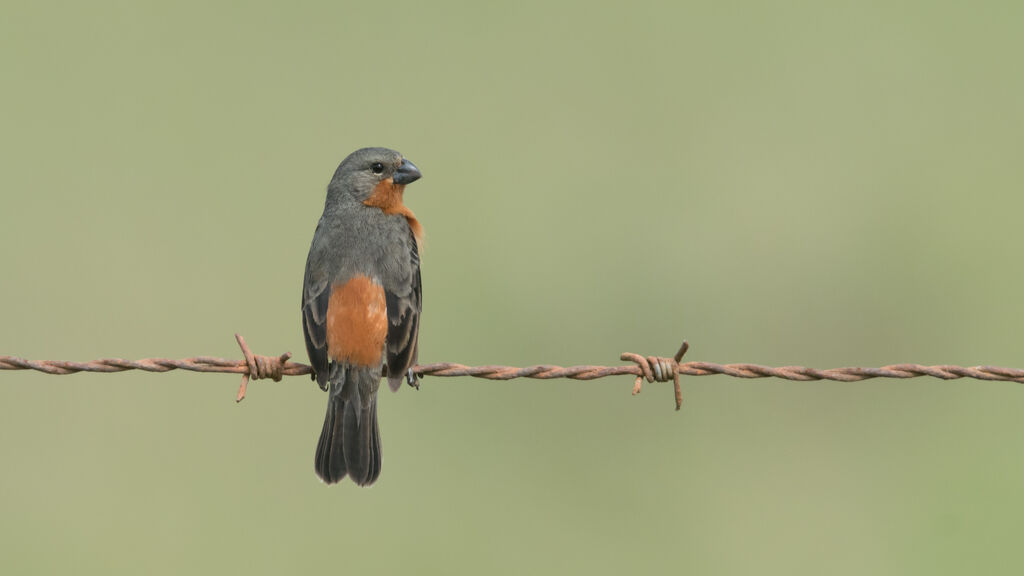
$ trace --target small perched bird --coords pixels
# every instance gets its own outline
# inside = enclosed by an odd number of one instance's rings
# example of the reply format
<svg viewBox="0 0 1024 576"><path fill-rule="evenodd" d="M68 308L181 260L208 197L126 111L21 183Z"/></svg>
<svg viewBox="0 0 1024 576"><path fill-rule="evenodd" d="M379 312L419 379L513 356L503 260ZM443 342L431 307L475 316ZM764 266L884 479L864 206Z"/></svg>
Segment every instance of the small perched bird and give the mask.
<svg viewBox="0 0 1024 576"><path fill-rule="evenodd" d="M315 380L329 395L326 415L315 456L315 473L327 484L337 483L347 475L359 486L371 485L378 477L381 469L381 451L377 417L377 392L382 378L387 376L391 390L398 390L404 377L413 386L417 385L411 369L417 361L421 290L419 247L423 228L403 202L404 187L422 177L418 168L396 151L384 148L363 148L352 153L339 165L328 187L324 211L315 230L307 261L302 296L302 314L306 345Z"/></svg>

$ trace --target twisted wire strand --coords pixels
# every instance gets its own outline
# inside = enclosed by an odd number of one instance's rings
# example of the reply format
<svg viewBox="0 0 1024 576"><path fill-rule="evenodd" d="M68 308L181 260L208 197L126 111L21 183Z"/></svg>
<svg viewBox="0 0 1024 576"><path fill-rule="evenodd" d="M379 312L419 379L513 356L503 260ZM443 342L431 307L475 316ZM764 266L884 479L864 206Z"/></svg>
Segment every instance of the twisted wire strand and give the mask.
<svg viewBox="0 0 1024 576"><path fill-rule="evenodd" d="M508 380L520 378L592 380L611 376L630 375L635 377L633 395L642 391L642 382L674 382L676 410L683 404L679 376L723 375L740 378L761 378L772 377L796 381L829 380L843 382L853 382L876 378L902 379L926 376L947 380L963 378L1024 383L1024 370L997 366L973 366L901 364L889 365L876 368L850 367L819 369L797 366L772 367L746 363L720 364L705 362L680 362L690 346L685 340L674 357L644 356L627 352L619 358L632 364L616 366L582 365L573 366L539 365L516 367L496 365L470 366L454 363L437 363L414 366L412 371L416 376L457 377L463 376L495 380ZM240 361L203 356L181 359L151 358L132 361L116 358L100 359L88 362L52 361L35 361L12 356L0 356L0 370L32 370L49 374L63 375L85 372L109 373L136 370L159 373L175 370L242 374L242 381L236 398L238 402L244 398L249 380L268 379L279 381L285 376L311 375L313 371L309 365L290 361L291 353L274 356L253 355L242 336L235 334L244 358Z"/></svg>

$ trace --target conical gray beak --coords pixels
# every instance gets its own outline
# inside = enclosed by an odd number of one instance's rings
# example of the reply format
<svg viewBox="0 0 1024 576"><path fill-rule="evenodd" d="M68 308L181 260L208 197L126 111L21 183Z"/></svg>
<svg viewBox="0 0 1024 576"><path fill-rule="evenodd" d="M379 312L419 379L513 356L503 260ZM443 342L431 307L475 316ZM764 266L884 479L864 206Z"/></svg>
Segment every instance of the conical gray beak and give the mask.
<svg viewBox="0 0 1024 576"><path fill-rule="evenodd" d="M393 176L393 182L396 184L403 185L411 183L421 178L422 175L419 169L411 162L403 158L403 162Z"/></svg>

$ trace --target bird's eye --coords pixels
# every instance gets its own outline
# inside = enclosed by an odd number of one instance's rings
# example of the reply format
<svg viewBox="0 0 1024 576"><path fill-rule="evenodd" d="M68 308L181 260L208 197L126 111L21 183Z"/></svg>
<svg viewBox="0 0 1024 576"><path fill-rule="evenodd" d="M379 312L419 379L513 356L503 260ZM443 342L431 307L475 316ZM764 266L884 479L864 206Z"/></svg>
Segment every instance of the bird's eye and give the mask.
<svg viewBox="0 0 1024 576"><path fill-rule="evenodd" d="M374 174L380 174L384 171L384 167L382 163L377 162L377 163L372 164L371 169L372 170Z"/></svg>

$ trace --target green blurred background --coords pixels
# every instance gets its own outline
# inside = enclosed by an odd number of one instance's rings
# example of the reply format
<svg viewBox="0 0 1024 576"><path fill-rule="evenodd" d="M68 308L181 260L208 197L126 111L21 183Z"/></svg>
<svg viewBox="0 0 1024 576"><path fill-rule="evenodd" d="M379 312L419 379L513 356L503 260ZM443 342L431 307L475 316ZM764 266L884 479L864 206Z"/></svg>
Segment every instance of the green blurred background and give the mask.
<svg viewBox="0 0 1024 576"><path fill-rule="evenodd" d="M6 4L0 22L0 263L0 353L39 359L239 356L232 334L242 332L258 354L292 353L305 362L299 310L303 265L329 177L344 155L367 144L397 148L426 174L405 197L426 227L421 362L615 364L621 351L669 355L687 337L693 360L827 367L908 362L1022 366L1019 247L1024 135L1024 5L1017 3L759 3L400 3L121 3ZM187 373L54 376L6 371L0 377L0 571L6 574L401 573L993 574L1022 572L1024 395L1018 384L925 379L844 384L687 377L683 411L673 413L670 386L651 385L635 399L627 376L588 383L435 379L381 399L384 474L372 489L320 485L311 469L327 396L305 378L253 384L246 402L234 404L237 376Z"/></svg>

